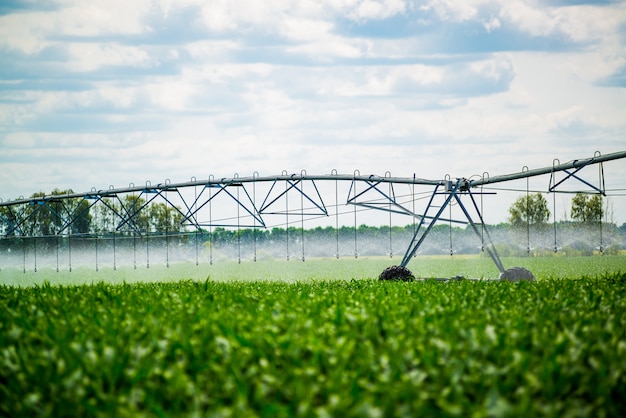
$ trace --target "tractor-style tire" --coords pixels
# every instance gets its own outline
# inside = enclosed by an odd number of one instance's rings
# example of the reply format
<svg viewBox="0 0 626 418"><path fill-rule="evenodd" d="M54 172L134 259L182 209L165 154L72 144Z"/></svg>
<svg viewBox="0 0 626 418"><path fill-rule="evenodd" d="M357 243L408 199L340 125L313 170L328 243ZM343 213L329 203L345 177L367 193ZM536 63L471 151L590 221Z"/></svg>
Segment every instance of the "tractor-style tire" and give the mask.
<svg viewBox="0 0 626 418"><path fill-rule="evenodd" d="M534 275L528 270L522 267L513 267L506 270L499 275L499 280L506 281L516 282L521 281L535 281Z"/></svg>
<svg viewBox="0 0 626 418"><path fill-rule="evenodd" d="M379 279L385 281L414 281L415 277L411 271L405 267L401 266L392 266L387 268L380 274Z"/></svg>

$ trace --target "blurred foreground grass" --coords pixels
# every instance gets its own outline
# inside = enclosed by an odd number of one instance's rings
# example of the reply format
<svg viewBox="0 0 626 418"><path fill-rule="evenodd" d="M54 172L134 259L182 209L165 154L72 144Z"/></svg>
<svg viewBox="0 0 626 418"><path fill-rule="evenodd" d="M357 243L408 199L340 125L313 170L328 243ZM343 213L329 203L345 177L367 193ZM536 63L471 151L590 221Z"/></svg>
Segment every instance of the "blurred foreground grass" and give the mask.
<svg viewBox="0 0 626 418"><path fill-rule="evenodd" d="M626 298L626 274L612 274L588 280L548 279L530 283L450 281L382 282L375 280L310 280L291 283L264 281L181 281L165 283L99 284L80 286L0 286L0 416L22 417L105 416L128 417L204 416L211 417L453 417L614 417L626 415Z"/></svg>

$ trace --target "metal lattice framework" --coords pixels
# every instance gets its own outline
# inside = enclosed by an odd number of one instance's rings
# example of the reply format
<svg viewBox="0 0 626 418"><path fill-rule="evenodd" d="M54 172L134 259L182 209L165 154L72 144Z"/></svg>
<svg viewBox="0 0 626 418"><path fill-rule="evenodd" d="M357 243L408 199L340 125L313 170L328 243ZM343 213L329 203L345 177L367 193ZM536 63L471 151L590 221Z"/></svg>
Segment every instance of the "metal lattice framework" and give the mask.
<svg viewBox="0 0 626 418"><path fill-rule="evenodd" d="M92 188L89 192L48 195L0 202L0 239L68 237L97 236L124 234L140 237L158 233L170 234L168 229L190 233L203 233L208 228L222 227L258 229L272 227L272 219L280 218L283 225L338 214L340 184L343 194L347 188L343 204L352 205L356 220L356 210L376 210L410 217L416 226L402 258L401 266L406 266L415 255L436 222L441 221L468 224L483 242L483 246L502 273L505 269L487 231L477 196L488 193L482 189L492 184L550 174L548 192L557 193L564 182L573 180L584 185L589 192L605 195L603 162L625 158L626 151L603 155L597 151L593 157L562 163L555 159L552 166L530 170L525 167L521 172L490 177L485 173L481 177L432 180L415 177L392 177L389 172L384 175L339 174L335 171L324 175L309 175L305 171L295 174L284 173L274 176L261 176L256 173L248 177L217 178L212 176L205 180L192 179L186 182L174 183L166 179L165 183L137 185L131 184L127 187L98 190ZM166 219L175 219L178 224L173 227L167 220L161 226L162 231L146 226L143 218L156 202L160 203ZM86 232L81 226L81 219L94 211L101 219L99 230ZM33 232L32 226L44 212L53 220L45 233ZM594 184L580 175L581 170L594 165L599 165L598 184ZM460 220L443 216L450 205L458 206L463 216ZM416 197L415 186L428 190ZM331 199L334 191L334 205L327 204ZM417 199L420 207L416 208Z"/></svg>

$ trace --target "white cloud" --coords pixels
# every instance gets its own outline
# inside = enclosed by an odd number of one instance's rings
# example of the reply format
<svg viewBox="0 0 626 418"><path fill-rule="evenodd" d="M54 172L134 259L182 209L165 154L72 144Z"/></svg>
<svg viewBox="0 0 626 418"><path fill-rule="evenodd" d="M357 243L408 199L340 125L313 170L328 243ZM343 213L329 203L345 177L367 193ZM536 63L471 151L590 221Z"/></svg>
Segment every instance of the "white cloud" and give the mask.
<svg viewBox="0 0 626 418"><path fill-rule="evenodd" d="M13 14L0 16L0 46L29 55L38 53L50 43L45 41L45 36L40 33L49 31L52 26L47 18L47 13L36 12L35 13L23 14Z"/></svg>
<svg viewBox="0 0 626 418"><path fill-rule="evenodd" d="M152 103L159 107L162 112L162 110L171 111L180 111L189 110L189 103L196 90L193 85L185 81L163 80L155 80L155 82L145 85L144 88L150 98Z"/></svg>
<svg viewBox="0 0 626 418"><path fill-rule="evenodd" d="M240 50L241 44L237 42L228 40L200 40L185 44L181 47L187 52L196 63L206 63L219 64L228 63L230 60L230 55L235 51Z"/></svg>
<svg viewBox="0 0 626 418"><path fill-rule="evenodd" d="M405 11L405 2L398 0L381 0L377 1L371 0L360 0L362 1L354 2L344 9L347 17L357 21L373 19L385 19Z"/></svg>
<svg viewBox="0 0 626 418"><path fill-rule="evenodd" d="M228 1L217 1L209 6L203 8L201 14L203 22L210 29L219 32L227 30L234 30L238 28L238 23L233 15L233 8L237 6L229 7L232 3Z"/></svg>
<svg viewBox="0 0 626 418"><path fill-rule="evenodd" d="M135 0L131 2L123 0L94 0L86 4L80 1L68 2L69 7L50 13L50 18L54 23L56 32L66 35L83 36L94 36L106 34L136 34L144 32L147 28L141 21L151 6L150 0Z"/></svg>
<svg viewBox="0 0 626 418"><path fill-rule="evenodd" d="M71 71L82 72L94 71L100 68L112 66L137 67L147 67L154 64L155 60L151 58L147 52L139 47L121 45L114 43L73 43L66 46L66 49L69 56L67 61L72 64L67 66L67 70Z"/></svg>
<svg viewBox="0 0 626 418"><path fill-rule="evenodd" d="M129 109L138 104L137 89L133 87L120 87L112 83L102 83L97 90L102 99L112 107L122 109Z"/></svg>
<svg viewBox="0 0 626 418"><path fill-rule="evenodd" d="M576 41L591 41L606 40L610 39L613 43L618 36L621 27L626 21L626 4L617 5L616 8L607 8L587 6L576 6L559 9L559 28L572 39Z"/></svg>
<svg viewBox="0 0 626 418"><path fill-rule="evenodd" d="M431 0L426 2L426 4L420 6L420 10L428 11L433 10L442 21L456 21L456 22L469 20L475 17L478 12L476 5L486 2L484 1L465 1L443 0Z"/></svg>
<svg viewBox="0 0 626 418"><path fill-rule="evenodd" d="M28 11L6 15L0 17L0 45L28 54L40 53L44 48L57 42L50 39L51 35L55 38L67 36L90 37L111 34L139 34L147 29L141 22L149 8L150 1L146 0L139 0L130 2L121 0L104 1L96 0L88 3L80 2L63 2L58 9L43 12L37 11Z"/></svg>
<svg viewBox="0 0 626 418"><path fill-rule="evenodd" d="M485 29L487 32L491 32L500 28L501 27L501 23L499 19L498 18L494 16L490 16L488 20L483 21L483 25Z"/></svg>
<svg viewBox="0 0 626 418"><path fill-rule="evenodd" d="M500 54L489 58L489 59L477 61L470 63L469 67L471 71L483 77L497 81L501 81L504 78L510 78L511 74L514 70L510 57L505 55Z"/></svg>
<svg viewBox="0 0 626 418"><path fill-rule="evenodd" d="M325 173L336 167L340 172L385 173L435 178L446 174L467 175L486 170L492 175L519 170L523 164L533 167L550 165L552 158L585 157L597 150L613 152L626 132L624 88L597 85L624 66L626 53L621 26L625 21L624 5L547 7L538 2L504 1L432 1L420 4L393 0L295 1L189 1L181 2L65 2L57 11L10 14L0 17L0 57L4 80L0 80L0 182L12 188L1 192L3 198L61 186L81 190L146 181L184 181L191 177L243 175L258 171L268 176L286 170ZM512 35L516 43L510 51L500 37ZM480 34L476 39L463 37L468 29ZM538 39L541 52L531 50Z"/></svg>
<svg viewBox="0 0 626 418"><path fill-rule="evenodd" d="M317 41L285 48L289 53L302 54L309 57L315 62L319 62L324 63L331 62L338 58L342 58L357 59L365 56L368 49L368 43L361 40L348 39L337 37L330 36Z"/></svg>
<svg viewBox="0 0 626 418"><path fill-rule="evenodd" d="M558 7L551 7L538 2L530 2L522 0L475 0L467 1L433 0L419 7L423 10L433 10L441 21L460 22L480 19L488 32L510 25L515 28L534 37L551 36L561 36L576 42L585 42L603 40L611 40L614 47L617 41L619 30L626 22L626 3L617 3L611 7L600 7L593 5L581 5Z"/></svg>
<svg viewBox="0 0 626 418"><path fill-rule="evenodd" d="M513 0L505 2L501 6L500 13L500 17L509 22L523 31L529 33L533 36L543 36L553 34L558 29L561 18L557 10L550 8L545 8L534 7L533 4L519 0Z"/></svg>
<svg viewBox="0 0 626 418"><path fill-rule="evenodd" d="M279 32L289 40L304 41L311 41L323 38L328 38L333 26L330 22L318 19L288 18L284 17L278 24L279 28Z"/></svg>

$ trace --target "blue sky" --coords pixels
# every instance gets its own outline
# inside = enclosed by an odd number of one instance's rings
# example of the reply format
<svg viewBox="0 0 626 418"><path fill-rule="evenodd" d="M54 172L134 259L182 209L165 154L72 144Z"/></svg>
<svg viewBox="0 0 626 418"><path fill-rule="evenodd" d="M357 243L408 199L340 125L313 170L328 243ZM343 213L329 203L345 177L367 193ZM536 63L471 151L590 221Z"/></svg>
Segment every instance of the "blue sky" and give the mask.
<svg viewBox="0 0 626 418"><path fill-rule="evenodd" d="M486 172L495 175L551 165L554 157L563 162L626 149L626 1L481 1L318 0L102 1L5 1L0 7L0 198L6 200L56 188L84 191L136 184L215 177L302 171L319 174L336 171L416 176L426 178L465 177ZM626 160L606 164L607 188L626 188ZM624 198L614 198L616 221L626 222ZM512 195L498 200L499 220L504 220ZM534 187L547 189L547 180L536 180Z"/></svg>

